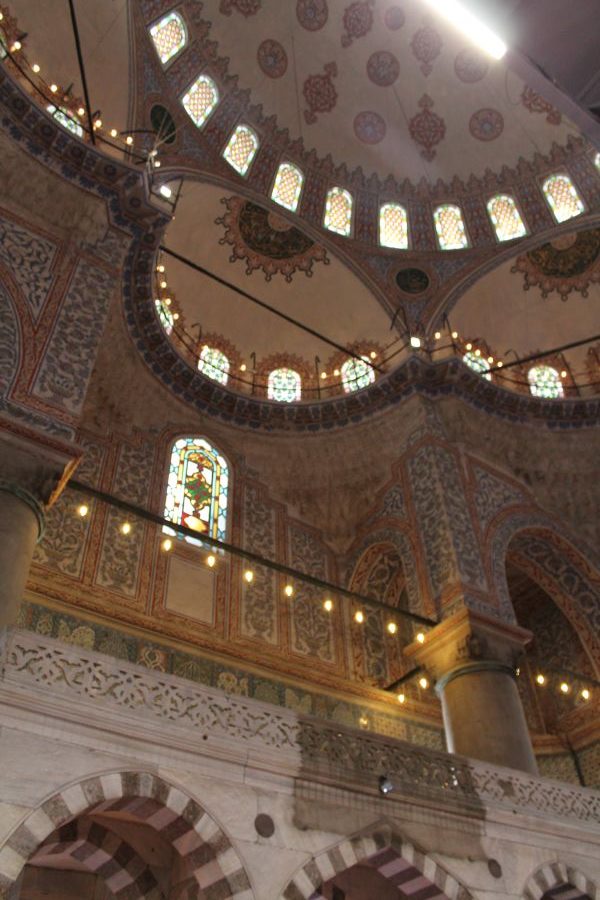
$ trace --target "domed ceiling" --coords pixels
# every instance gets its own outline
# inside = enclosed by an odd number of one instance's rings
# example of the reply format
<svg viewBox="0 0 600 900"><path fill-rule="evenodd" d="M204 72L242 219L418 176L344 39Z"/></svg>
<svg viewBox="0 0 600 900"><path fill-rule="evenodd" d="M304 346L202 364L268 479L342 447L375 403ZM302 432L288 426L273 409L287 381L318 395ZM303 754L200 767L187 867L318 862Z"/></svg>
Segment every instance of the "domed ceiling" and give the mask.
<svg viewBox="0 0 600 900"><path fill-rule="evenodd" d="M373 294L336 256L278 214L221 188L186 180L178 203L176 215L165 236L167 246L191 260L203 260L214 274L255 295L262 301L345 347L366 342L371 347L385 348L396 335L390 331L390 320ZM323 368L334 350L316 337L244 299L233 291L172 258L163 256L167 292L187 331L202 342L208 333L219 344L230 343L228 355L248 364L252 352L260 360L274 353L300 357L313 371L315 354L319 356Z"/></svg>
<svg viewBox="0 0 600 900"><path fill-rule="evenodd" d="M330 155L335 165L343 163L350 169L361 167L367 176L375 171L383 181L390 174L400 181L468 179L471 173L479 177L489 168L497 172L503 165L514 166L520 158L548 152L554 142L563 144L573 129L560 113L533 93L505 66L476 51L459 33L420 2L396 0L292 0L204 0L201 14L221 57L228 57L230 70L267 116L274 114L279 125L323 157Z"/></svg>

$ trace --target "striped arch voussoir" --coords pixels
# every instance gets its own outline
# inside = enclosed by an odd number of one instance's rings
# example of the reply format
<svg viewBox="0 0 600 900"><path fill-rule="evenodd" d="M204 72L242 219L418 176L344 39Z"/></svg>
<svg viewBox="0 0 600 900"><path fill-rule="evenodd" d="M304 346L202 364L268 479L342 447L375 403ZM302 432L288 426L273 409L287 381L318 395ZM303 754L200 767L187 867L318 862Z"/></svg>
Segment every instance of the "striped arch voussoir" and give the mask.
<svg viewBox="0 0 600 900"><path fill-rule="evenodd" d="M600 900L600 892L595 884L580 872L561 862L549 862L538 868L531 876L526 883L523 893L524 900L539 900L546 895L553 898L553 889L557 889L556 900L560 897L566 900ZM570 892L565 889L567 885L571 887Z"/></svg>
<svg viewBox="0 0 600 900"><path fill-rule="evenodd" d="M189 795L151 772L118 772L95 776L62 789L30 814L12 833L0 851L0 898L14 899L16 884L24 866L51 834L84 813L90 814L108 811L122 811L151 826L172 845L183 861L197 893L199 887L205 900L253 900L254 895L238 855L228 838L210 815Z"/></svg>
<svg viewBox="0 0 600 900"><path fill-rule="evenodd" d="M472 900L471 895L458 881L423 852L407 841L397 836L385 825L368 832L346 839L313 858L297 871L281 895L280 900L325 900L321 891L324 884L336 875L362 861L367 861L391 883L400 886L404 896L419 895L420 900Z"/></svg>

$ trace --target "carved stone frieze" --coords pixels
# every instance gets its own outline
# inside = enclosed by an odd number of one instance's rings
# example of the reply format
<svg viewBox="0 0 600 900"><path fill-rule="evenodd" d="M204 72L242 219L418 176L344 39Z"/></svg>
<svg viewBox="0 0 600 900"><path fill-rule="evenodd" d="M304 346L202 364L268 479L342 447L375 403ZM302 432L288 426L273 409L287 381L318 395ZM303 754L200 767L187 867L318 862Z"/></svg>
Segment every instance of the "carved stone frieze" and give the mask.
<svg viewBox="0 0 600 900"><path fill-rule="evenodd" d="M239 759L240 745L245 745L244 760L252 749L255 760L268 755L270 766L275 766L283 773L296 774L301 761L305 778L336 777L353 780L364 789L372 780L372 772L387 772L404 794L466 809L500 806L543 816L549 814L586 823L586 828L600 824L600 793L429 750L284 711L245 697L233 696L129 663L12 628L0 639L0 698L27 695L29 704L49 715L54 702L82 717L84 704L93 700L95 709L108 716L126 713L130 734L143 733L144 726L163 722L168 729L170 746L189 746L190 731L219 740L221 756L227 746Z"/></svg>

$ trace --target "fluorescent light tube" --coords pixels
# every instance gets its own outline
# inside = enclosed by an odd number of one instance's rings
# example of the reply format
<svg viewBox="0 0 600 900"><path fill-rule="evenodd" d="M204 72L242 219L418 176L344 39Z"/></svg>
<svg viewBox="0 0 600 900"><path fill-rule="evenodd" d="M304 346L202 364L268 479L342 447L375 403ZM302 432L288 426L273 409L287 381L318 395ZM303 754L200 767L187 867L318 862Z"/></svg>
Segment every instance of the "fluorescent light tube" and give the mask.
<svg viewBox="0 0 600 900"><path fill-rule="evenodd" d="M425 0L426 3L451 23L482 50L498 61L504 56L508 49L505 43L495 34L458 0Z"/></svg>

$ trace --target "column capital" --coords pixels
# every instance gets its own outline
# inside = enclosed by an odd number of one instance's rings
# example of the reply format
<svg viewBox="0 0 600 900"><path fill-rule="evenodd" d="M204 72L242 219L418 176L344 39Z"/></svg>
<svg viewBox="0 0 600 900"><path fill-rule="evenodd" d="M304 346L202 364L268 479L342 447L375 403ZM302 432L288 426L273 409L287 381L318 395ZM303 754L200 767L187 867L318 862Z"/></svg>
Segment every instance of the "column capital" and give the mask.
<svg viewBox="0 0 600 900"><path fill-rule="evenodd" d="M497 671L514 672L523 653L532 638L531 632L519 626L483 614L465 607L447 618L426 634L423 643L414 642L405 649L405 654L428 670L436 681L439 689L443 688L448 682L462 673L480 671Z"/></svg>
<svg viewBox="0 0 600 900"><path fill-rule="evenodd" d="M0 489L14 494L31 506L38 518L45 507L53 505L82 458L81 448L0 415Z"/></svg>

